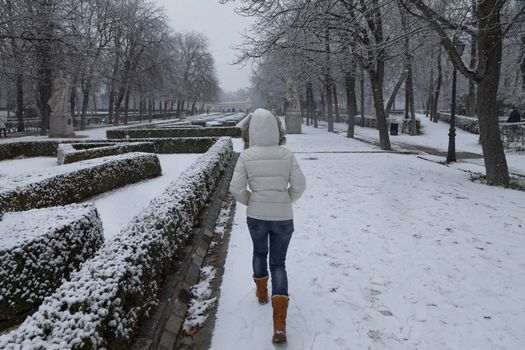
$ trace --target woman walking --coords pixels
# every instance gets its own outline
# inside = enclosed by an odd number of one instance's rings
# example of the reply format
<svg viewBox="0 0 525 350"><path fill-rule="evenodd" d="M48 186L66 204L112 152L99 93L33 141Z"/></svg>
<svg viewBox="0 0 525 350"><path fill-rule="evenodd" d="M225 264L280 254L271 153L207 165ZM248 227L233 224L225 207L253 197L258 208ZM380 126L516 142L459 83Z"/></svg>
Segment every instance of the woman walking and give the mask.
<svg viewBox="0 0 525 350"><path fill-rule="evenodd" d="M245 135L245 149L239 157L230 186L230 191L237 201L247 206L247 222L253 244L253 276L256 286L256 296L260 304L268 304L268 252L271 277L274 332L272 339L274 343L286 343L286 319L289 300L287 278L285 263L288 246L294 230L292 205L303 193L306 187L305 179L297 161L291 151L281 146L285 142L284 131L280 125L280 121L269 110L257 109L251 115Z"/></svg>

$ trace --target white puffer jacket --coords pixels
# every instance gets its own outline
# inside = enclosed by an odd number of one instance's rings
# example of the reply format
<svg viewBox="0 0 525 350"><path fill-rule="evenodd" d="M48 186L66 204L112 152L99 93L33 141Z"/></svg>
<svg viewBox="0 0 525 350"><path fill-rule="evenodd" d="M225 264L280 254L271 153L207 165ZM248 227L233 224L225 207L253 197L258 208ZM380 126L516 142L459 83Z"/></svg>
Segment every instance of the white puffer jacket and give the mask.
<svg viewBox="0 0 525 350"><path fill-rule="evenodd" d="M271 221L278 221L289 220L293 218L292 203L299 199L305 190L306 186L305 178L296 159L291 151L279 145L279 131L277 121L271 112L263 109L257 109L252 114L249 126L249 137L250 147L242 152L237 163L230 186L230 191L237 201L248 206L247 211L247 216L255 219Z"/></svg>

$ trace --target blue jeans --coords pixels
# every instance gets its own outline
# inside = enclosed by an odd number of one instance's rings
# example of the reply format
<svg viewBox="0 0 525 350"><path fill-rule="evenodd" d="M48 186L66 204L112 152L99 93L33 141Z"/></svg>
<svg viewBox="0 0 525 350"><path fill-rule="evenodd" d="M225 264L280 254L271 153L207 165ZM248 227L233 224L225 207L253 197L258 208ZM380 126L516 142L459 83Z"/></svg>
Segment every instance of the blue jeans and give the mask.
<svg viewBox="0 0 525 350"><path fill-rule="evenodd" d="M294 230L293 220L279 221L268 221L255 219L248 217L247 222L253 244L253 277L259 278L268 276L267 260L268 252L270 253L269 263L270 267L272 288L272 295L283 295L288 296L288 290L287 275L285 265L286 257L288 246Z"/></svg>

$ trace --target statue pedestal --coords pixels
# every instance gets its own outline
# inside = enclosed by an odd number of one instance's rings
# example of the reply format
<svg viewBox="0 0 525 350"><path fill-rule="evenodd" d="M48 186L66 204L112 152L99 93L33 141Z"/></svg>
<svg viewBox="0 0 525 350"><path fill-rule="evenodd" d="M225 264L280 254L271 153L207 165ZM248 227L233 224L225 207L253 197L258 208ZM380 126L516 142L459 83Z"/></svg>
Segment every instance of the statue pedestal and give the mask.
<svg viewBox="0 0 525 350"><path fill-rule="evenodd" d="M299 111L288 111L285 117L286 133L289 134L301 134L302 132L302 127L301 112Z"/></svg>
<svg viewBox="0 0 525 350"><path fill-rule="evenodd" d="M71 116L60 115L54 114L56 113L51 113L49 120L49 128L48 133L49 137L70 137L75 135L73 129L73 121Z"/></svg>

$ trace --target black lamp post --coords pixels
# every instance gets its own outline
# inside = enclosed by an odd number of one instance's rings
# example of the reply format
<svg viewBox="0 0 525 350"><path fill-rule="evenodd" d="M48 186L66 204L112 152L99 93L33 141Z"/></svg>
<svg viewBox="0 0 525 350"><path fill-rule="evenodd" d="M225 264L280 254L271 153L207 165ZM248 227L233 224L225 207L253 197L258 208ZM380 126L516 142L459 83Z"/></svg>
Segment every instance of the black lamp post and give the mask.
<svg viewBox="0 0 525 350"><path fill-rule="evenodd" d="M452 162L456 162L455 138L456 134L455 122L456 112L456 97L457 75L457 70L456 65L454 65L453 74L452 88L451 107L451 113L449 135L449 141L447 159L448 163ZM453 44L459 56L461 57L465 48L465 44L458 39L454 38Z"/></svg>

